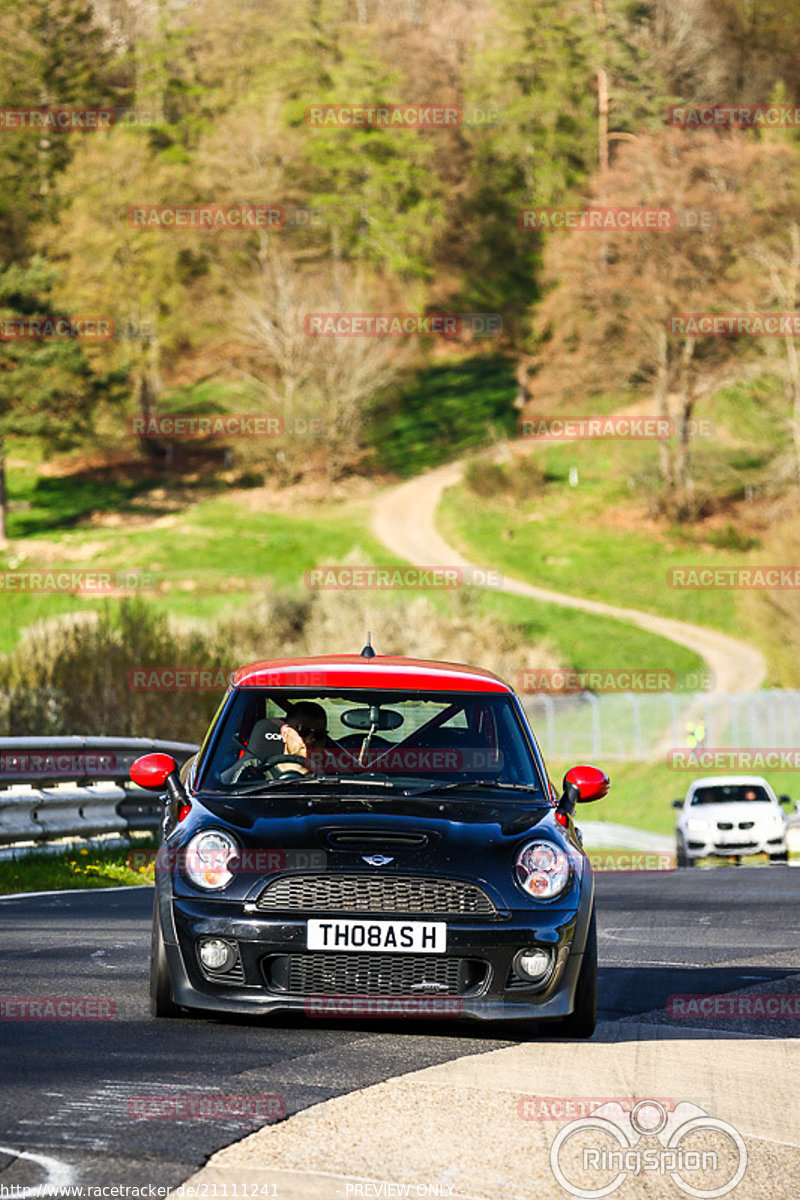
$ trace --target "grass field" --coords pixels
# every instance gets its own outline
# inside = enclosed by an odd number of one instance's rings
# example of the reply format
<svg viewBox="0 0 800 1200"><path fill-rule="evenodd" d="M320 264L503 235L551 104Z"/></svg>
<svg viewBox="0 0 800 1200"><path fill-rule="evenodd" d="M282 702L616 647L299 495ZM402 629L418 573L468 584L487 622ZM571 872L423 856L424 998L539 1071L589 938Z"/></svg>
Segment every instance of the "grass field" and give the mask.
<svg viewBox="0 0 800 1200"><path fill-rule="evenodd" d="M671 586L667 579L670 568L701 566L735 567L759 562L760 539L725 526L665 527L650 520L627 482L635 471L655 473L654 448L649 444L573 443L537 448L533 457L547 478L540 488L524 498L500 490L497 494L479 495L463 483L445 492L436 521L444 537L478 565L496 568L512 577L537 585L707 626L738 635L767 650L761 625L739 593L728 589L694 589ZM632 642L633 631L626 628L615 641L618 662L637 663L640 649ZM671 644L668 656L661 655L660 665L682 672L686 669ZM599 645L580 661L594 666ZM569 485L570 468L578 468L578 486Z"/></svg>
<svg viewBox="0 0 800 1200"><path fill-rule="evenodd" d="M0 895L6 895L21 892L60 890L79 888L92 889L153 883L155 868L143 866L148 850L152 851L157 844L152 838L138 840L135 846L103 850L99 845L75 846L61 853L35 853L0 861Z"/></svg>
<svg viewBox="0 0 800 1200"><path fill-rule="evenodd" d="M159 608L182 620L199 625L230 614L270 586L303 586L304 570L359 552L364 561L389 566L394 560L369 532L367 501L306 503L289 511L271 512L261 490L206 489L206 494L160 484L98 482L92 489L80 478L71 492L68 478L37 478L33 462L28 472L16 467L10 474L10 492L15 501L27 496L32 508L12 515L12 538L24 516L29 535L0 558L1 564L21 571L46 566L142 573L142 593ZM487 591L480 594L480 606L503 621L520 626L531 644L545 639L562 665L582 670L634 662L642 668L660 667L668 656L672 669L680 673L700 670L700 660L689 651L623 623ZM0 654L12 650L25 626L69 612L90 610L98 598L62 594L6 594L3 598L4 621L0 625ZM450 596L429 594L441 612L453 604ZM405 603L407 598L398 593L396 603Z"/></svg>

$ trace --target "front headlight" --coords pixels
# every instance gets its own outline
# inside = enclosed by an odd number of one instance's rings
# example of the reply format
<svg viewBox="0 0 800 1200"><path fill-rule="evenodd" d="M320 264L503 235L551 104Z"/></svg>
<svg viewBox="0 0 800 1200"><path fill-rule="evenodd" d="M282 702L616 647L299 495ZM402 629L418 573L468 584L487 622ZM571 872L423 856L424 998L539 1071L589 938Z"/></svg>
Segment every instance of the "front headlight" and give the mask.
<svg viewBox="0 0 800 1200"><path fill-rule="evenodd" d="M535 841L524 846L518 854L515 866L518 881L523 889L533 898L543 900L550 900L562 893L570 883L571 875L571 864L568 855L561 847L550 841Z"/></svg>
<svg viewBox="0 0 800 1200"><path fill-rule="evenodd" d="M696 817L687 818L687 829L691 831L702 832L706 830L709 824L708 819Z"/></svg>
<svg viewBox="0 0 800 1200"><path fill-rule="evenodd" d="M196 886L205 890L214 890L223 888L234 878L230 867L233 859L238 859L241 850L233 837L223 831L206 831L198 834L190 840L180 856L180 865L188 879Z"/></svg>

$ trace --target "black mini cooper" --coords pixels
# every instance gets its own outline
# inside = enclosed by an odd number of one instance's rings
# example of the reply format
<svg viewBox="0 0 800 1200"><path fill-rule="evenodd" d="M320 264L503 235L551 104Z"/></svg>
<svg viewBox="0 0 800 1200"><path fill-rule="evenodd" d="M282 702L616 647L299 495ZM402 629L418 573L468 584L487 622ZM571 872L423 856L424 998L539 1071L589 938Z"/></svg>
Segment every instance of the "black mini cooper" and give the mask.
<svg viewBox="0 0 800 1200"><path fill-rule="evenodd" d="M140 786L166 793L161 846L157 855L151 965L151 1010L156 1017L175 1017L188 1008L258 1015L293 1009L315 1016L456 1016L496 1020L541 1020L566 1037L590 1037L596 1025L597 945L592 872L572 819L575 803L605 796L610 780L593 766L571 768L559 799L519 701L511 688L491 672L466 666L370 654L259 662L238 669L197 756L179 775L170 756L149 753L131 766L131 779Z"/></svg>

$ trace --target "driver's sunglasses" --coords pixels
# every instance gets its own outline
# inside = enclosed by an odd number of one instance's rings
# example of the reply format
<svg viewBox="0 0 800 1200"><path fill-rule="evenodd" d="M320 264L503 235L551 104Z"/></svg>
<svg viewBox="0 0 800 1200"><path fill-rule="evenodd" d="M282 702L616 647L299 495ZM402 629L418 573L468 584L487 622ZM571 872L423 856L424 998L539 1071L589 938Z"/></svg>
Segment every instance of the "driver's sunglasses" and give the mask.
<svg viewBox="0 0 800 1200"><path fill-rule="evenodd" d="M297 724L295 725L287 721L286 723L298 733L304 739L311 735L319 736L320 737L324 736L324 730L317 727L311 727L301 724Z"/></svg>

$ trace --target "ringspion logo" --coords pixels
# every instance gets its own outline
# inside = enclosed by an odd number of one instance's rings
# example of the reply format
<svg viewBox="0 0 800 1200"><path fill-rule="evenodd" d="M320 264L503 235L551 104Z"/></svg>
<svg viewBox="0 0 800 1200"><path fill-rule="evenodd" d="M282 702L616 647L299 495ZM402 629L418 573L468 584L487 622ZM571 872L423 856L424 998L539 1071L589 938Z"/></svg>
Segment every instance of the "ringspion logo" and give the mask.
<svg viewBox="0 0 800 1200"><path fill-rule="evenodd" d="M559 1185L580 1200L593 1200L613 1194L629 1176L651 1178L657 1195L663 1195L666 1176L683 1192L691 1197L721 1197L732 1191L743 1178L748 1162L747 1150L739 1132L728 1123L711 1116L698 1105L684 1100L671 1109L656 1099L641 1100L629 1111L613 1100L563 1127L553 1141L550 1153L550 1166Z"/></svg>

